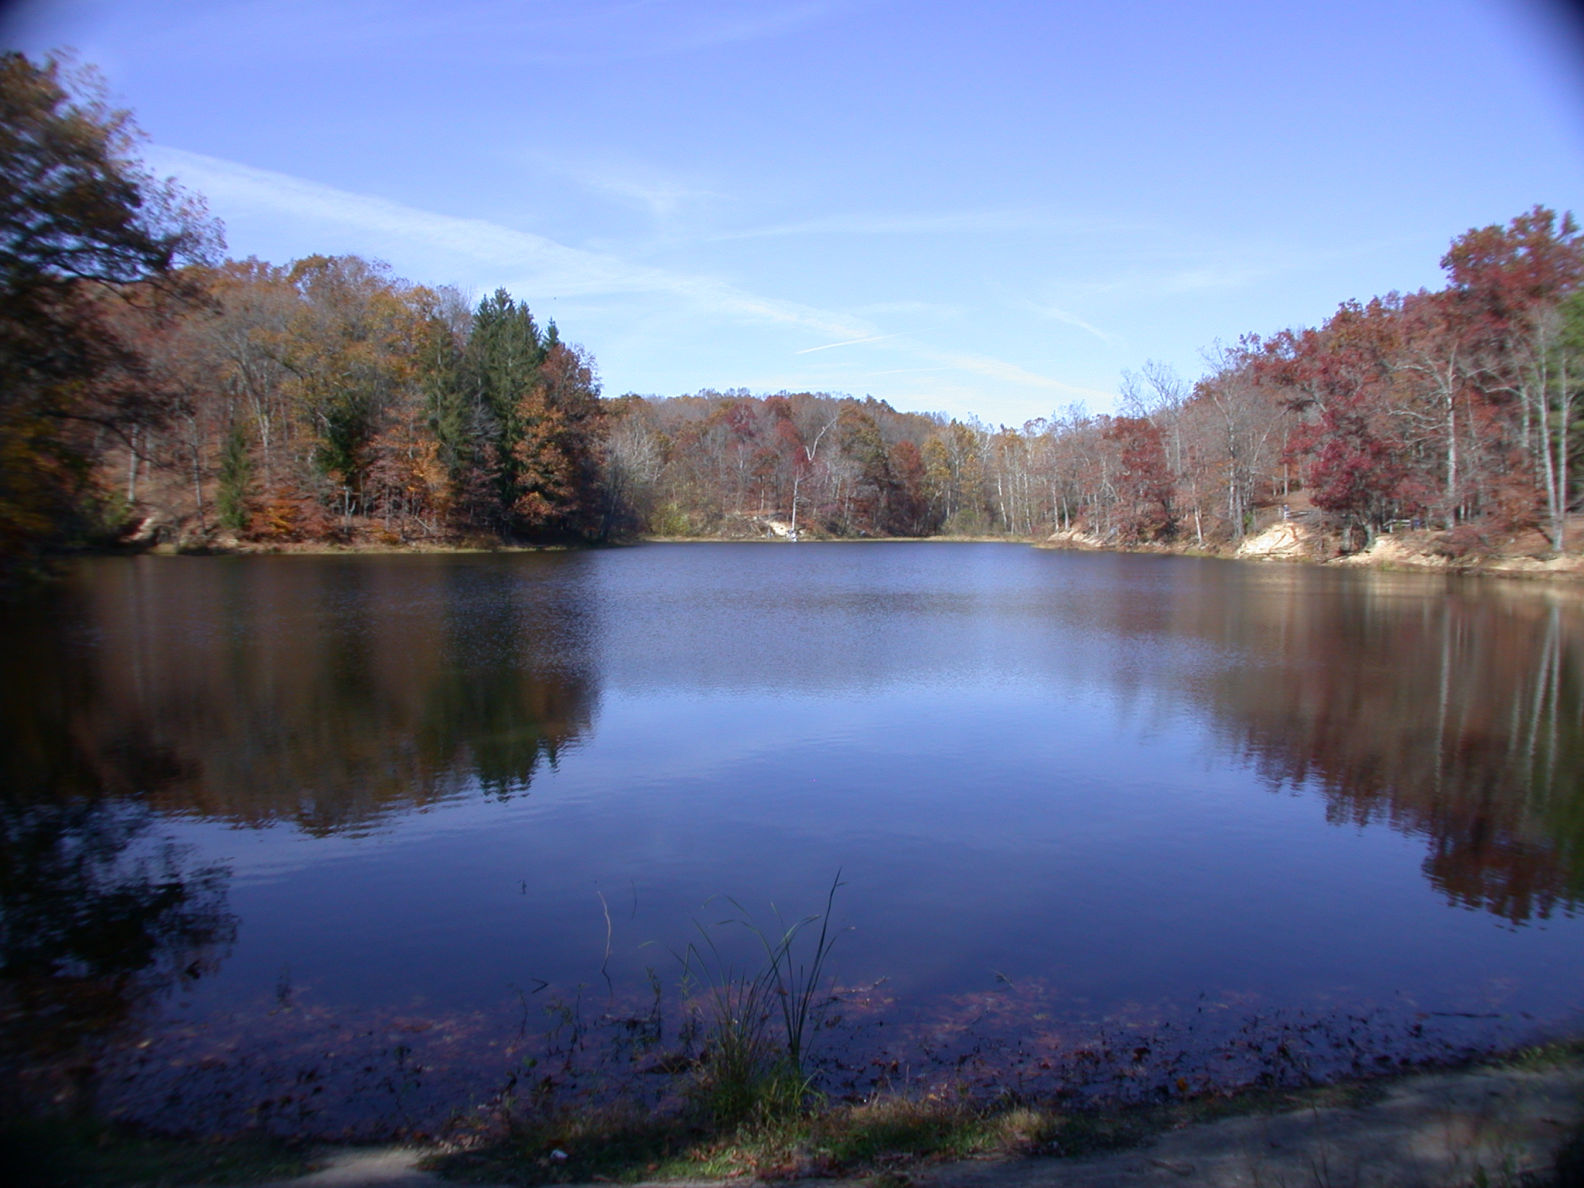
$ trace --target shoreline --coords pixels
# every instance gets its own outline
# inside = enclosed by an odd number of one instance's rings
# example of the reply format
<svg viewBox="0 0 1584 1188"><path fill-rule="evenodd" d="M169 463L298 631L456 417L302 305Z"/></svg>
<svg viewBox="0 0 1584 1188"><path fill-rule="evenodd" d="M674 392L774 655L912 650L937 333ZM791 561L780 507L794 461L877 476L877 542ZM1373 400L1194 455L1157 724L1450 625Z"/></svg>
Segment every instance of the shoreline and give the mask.
<svg viewBox="0 0 1584 1188"><path fill-rule="evenodd" d="M809 544L875 545L917 543L976 543L1017 545L1041 550L1184 557L1211 560L1302 565L1324 568L1362 568L1388 572L1438 573L1458 576L1495 577L1566 584L1584 583L1584 555L1570 552L1537 556L1538 550L1512 549L1454 558L1436 550L1434 533L1381 534L1368 548L1350 553L1326 549L1324 541L1314 536L1268 548L1260 543L1286 526L1281 524L1246 538L1237 547L1153 542L1130 545L1108 542L1071 530L1036 538L993 535L946 535L923 537L825 537L793 541L784 538L717 535L662 536L650 535L598 543L387 543L375 541L274 543L225 540L195 545L164 543L152 546L84 550L62 555L62 559L105 556L214 557L273 556L277 557L507 555L631 548L647 545L708 544L782 545Z"/></svg>
<svg viewBox="0 0 1584 1188"><path fill-rule="evenodd" d="M1566 1188L1584 1177L1584 1035L1474 1057L1288 1089L1253 1087L1230 1093L1067 1112L1013 1096L986 1109L943 1100L878 1099L856 1104L828 1103L716 1133L677 1128L661 1146L655 1133L618 1116L552 1117L489 1142L433 1141L344 1144L248 1136L219 1141L197 1136L167 1136L77 1119L0 1126L0 1146L27 1186L73 1182L86 1188L227 1184L248 1188L351 1188L620 1183L685 1188L817 1179L842 1188L1125 1188L1162 1184L1319 1183L1460 1185L1489 1182Z"/></svg>
<svg viewBox="0 0 1584 1188"><path fill-rule="evenodd" d="M1360 568L1388 572L1438 573L1459 576L1487 576L1568 583L1584 581L1584 554L1547 552L1543 557L1531 542L1512 542L1507 549L1452 556L1441 543L1441 535L1423 530L1398 534L1382 533L1365 549L1343 553L1329 538L1288 520L1249 535L1235 546L1203 547L1194 544L1152 543L1129 546L1112 544L1076 531L1058 531L1034 547L1065 551L1122 553L1169 556L1187 556L1230 561L1311 566L1319 568Z"/></svg>

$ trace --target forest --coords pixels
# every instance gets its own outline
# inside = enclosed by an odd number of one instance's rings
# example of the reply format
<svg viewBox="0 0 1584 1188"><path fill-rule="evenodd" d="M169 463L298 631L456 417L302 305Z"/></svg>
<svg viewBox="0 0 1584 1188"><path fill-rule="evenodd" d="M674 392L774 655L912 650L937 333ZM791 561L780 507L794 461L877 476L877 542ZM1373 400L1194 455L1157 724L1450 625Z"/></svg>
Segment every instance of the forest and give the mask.
<svg viewBox="0 0 1584 1188"><path fill-rule="evenodd" d="M679 395L602 394L595 358L503 289L474 304L454 289L408 283L377 260L315 255L283 264L222 258L220 232L198 201L143 168L131 116L109 108L91 74L9 53L0 71L0 551L14 566L80 547L272 548L308 542L403 547L594 542L653 536L844 538L995 534L1031 540L1063 529L1117 547L1225 548L1276 516L1304 516L1348 550L1399 524L1433 530L1449 555L1468 555L1536 530L1560 552L1584 482L1579 425L1584 384L1584 237L1573 217L1538 206L1506 222L1458 234L1441 260L1446 287L1346 302L1319 326L1248 335L1206 350L1204 373L1192 381L1153 361L1122 375L1118 413L1070 408L1016 427L897 409L839 393L716 391Z"/></svg>

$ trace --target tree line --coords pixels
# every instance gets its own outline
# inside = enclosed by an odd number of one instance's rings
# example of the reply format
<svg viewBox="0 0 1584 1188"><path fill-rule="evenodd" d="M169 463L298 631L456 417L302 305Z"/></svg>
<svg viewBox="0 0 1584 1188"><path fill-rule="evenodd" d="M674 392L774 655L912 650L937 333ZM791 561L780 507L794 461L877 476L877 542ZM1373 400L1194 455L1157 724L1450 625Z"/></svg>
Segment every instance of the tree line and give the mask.
<svg viewBox="0 0 1584 1188"><path fill-rule="evenodd" d="M1207 352L1205 374L1192 384L1155 362L1122 376L1120 413L1091 415L1081 405L1015 428L896 410L880 400L804 392L602 397L595 361L504 289L472 304L454 289L415 285L358 256L312 256L285 264L220 259L218 230L198 202L143 170L131 116L110 109L92 75L9 52L0 62L0 546L13 561L71 544L136 536L190 541L594 541L645 534L899 536L1081 532L1108 543L1230 544L1279 511L1306 512L1355 545L1399 521L1439 529L1448 548L1466 551L1495 536L1538 527L1560 551L1580 492L1579 390L1584 386L1584 239L1572 217L1541 208L1456 238L1443 260L1446 287L1345 303L1320 326L1245 337Z"/></svg>

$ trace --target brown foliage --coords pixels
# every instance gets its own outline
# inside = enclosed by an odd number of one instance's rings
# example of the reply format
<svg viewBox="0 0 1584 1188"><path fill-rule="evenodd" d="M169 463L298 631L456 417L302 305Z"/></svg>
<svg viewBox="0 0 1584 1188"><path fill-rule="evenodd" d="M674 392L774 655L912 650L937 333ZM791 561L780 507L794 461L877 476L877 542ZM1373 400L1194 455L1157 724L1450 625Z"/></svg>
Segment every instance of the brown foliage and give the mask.
<svg viewBox="0 0 1584 1188"><path fill-rule="evenodd" d="M332 538L337 534L335 524L318 499L310 493L297 488L281 486L268 491L251 518L248 531L250 538L264 542L291 543Z"/></svg>
<svg viewBox="0 0 1584 1188"><path fill-rule="evenodd" d="M139 348L139 329L188 296L178 264L206 253L216 236L199 209L171 185L153 180L132 154L139 134L128 113L109 109L96 76L71 71L53 57L38 65L17 52L0 54L0 450L8 462L0 491L0 542L10 560L31 554L80 529L82 516L98 490L91 473L105 442L125 438L135 427L157 425L172 415L164 394L151 380Z"/></svg>

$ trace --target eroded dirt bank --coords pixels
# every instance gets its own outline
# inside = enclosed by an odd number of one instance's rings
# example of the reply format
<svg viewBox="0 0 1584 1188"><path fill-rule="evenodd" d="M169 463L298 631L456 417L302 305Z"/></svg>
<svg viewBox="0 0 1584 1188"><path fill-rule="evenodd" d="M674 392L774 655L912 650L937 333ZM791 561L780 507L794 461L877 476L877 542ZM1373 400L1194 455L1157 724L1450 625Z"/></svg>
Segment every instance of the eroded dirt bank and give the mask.
<svg viewBox="0 0 1584 1188"><path fill-rule="evenodd" d="M1094 551L1130 551L1224 557L1239 560L1319 564L1352 567L1494 575L1512 577L1584 581L1584 555L1574 553L1552 554L1539 534L1527 534L1489 549L1458 552L1440 534L1422 531L1381 534L1367 548L1342 553L1337 543L1306 523L1282 520L1244 539L1236 547L1199 547L1193 543L1152 544L1124 550L1095 536L1075 530L1056 531L1040 547Z"/></svg>

